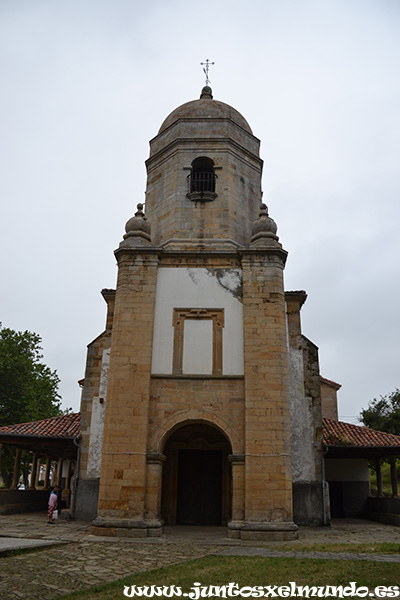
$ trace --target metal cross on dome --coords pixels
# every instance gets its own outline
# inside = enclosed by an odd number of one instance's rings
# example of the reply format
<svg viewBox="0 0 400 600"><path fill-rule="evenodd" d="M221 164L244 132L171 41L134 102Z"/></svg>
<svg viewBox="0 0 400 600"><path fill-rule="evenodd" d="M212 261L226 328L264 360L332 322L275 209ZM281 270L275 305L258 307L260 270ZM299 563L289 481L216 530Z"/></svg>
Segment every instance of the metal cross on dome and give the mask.
<svg viewBox="0 0 400 600"><path fill-rule="evenodd" d="M206 76L206 79L205 84L208 85L211 83L208 76L210 66L215 64L214 62L210 62L209 59L206 59L206 61L200 63Z"/></svg>

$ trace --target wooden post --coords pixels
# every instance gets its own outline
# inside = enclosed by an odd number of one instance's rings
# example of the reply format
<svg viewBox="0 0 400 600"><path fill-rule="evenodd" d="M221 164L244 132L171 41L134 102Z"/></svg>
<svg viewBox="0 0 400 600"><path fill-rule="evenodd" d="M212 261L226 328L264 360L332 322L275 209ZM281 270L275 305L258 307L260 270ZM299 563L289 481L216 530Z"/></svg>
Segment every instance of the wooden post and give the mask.
<svg viewBox="0 0 400 600"><path fill-rule="evenodd" d="M67 464L66 478L65 482L65 486L62 492L62 499L66 501L66 506L69 507L70 505L70 499L71 495L70 486L72 462L72 460L68 459Z"/></svg>
<svg viewBox="0 0 400 600"><path fill-rule="evenodd" d="M51 460L49 456L47 456L46 459L46 469L45 474L44 489L47 490L49 489L50 469L51 465Z"/></svg>
<svg viewBox="0 0 400 600"><path fill-rule="evenodd" d="M392 456L390 460L391 479L392 491L392 497L398 497L398 482L397 478L396 461L396 457Z"/></svg>
<svg viewBox="0 0 400 600"><path fill-rule="evenodd" d="M376 467L377 487L377 493L378 497L382 497L383 495L383 488L382 475L380 459L379 457L377 460L376 458Z"/></svg>
<svg viewBox="0 0 400 600"><path fill-rule="evenodd" d="M64 459L60 458L58 461L57 470L56 486L61 487L62 471L63 463Z"/></svg>
<svg viewBox="0 0 400 600"><path fill-rule="evenodd" d="M65 488L66 490L70 491L70 483L71 473L72 461L69 459L67 462L67 466L66 479Z"/></svg>
<svg viewBox="0 0 400 600"><path fill-rule="evenodd" d="M14 466L13 478L12 482L11 489L17 489L18 484L20 475L20 463L22 450L21 448L17 448Z"/></svg>
<svg viewBox="0 0 400 600"><path fill-rule="evenodd" d="M32 459L32 469L31 473L29 489L34 490L35 488L37 472L37 457L36 453L34 453Z"/></svg>
<svg viewBox="0 0 400 600"><path fill-rule="evenodd" d="M35 488L38 486L40 474L41 468L41 457L38 457L37 460L36 478L35 481Z"/></svg>

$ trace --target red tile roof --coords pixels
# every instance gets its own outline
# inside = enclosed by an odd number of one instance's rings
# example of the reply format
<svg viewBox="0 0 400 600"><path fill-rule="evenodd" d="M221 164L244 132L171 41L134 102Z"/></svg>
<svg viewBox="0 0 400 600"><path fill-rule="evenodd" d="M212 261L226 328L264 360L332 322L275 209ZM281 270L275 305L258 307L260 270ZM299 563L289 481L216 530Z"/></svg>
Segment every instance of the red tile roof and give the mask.
<svg viewBox="0 0 400 600"><path fill-rule="evenodd" d="M378 431L362 426L355 425L339 421L329 418L323 418L323 443L325 446L361 448L378 448L389 447L393 448L398 447L400 452L400 436Z"/></svg>
<svg viewBox="0 0 400 600"><path fill-rule="evenodd" d="M33 422L0 427L0 434L10 435L59 438L74 438L79 435L80 427L80 413L72 413L72 414L60 416Z"/></svg>
<svg viewBox="0 0 400 600"><path fill-rule="evenodd" d="M347 423L328 418L323 418L323 442L324 446L340 448L400 448L400 436L395 435L370 429L366 427ZM80 431L80 413L74 413L70 414L29 423L18 424L0 427L0 434L11 435L47 438L74 438L78 436Z"/></svg>

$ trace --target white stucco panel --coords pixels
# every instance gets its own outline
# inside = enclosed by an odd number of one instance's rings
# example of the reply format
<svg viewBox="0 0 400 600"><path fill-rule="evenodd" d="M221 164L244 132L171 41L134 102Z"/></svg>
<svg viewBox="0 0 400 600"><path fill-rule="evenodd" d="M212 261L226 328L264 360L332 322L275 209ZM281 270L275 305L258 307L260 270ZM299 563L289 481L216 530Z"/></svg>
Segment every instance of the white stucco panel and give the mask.
<svg viewBox="0 0 400 600"><path fill-rule="evenodd" d="M213 328L213 324L211 320L194 320L186 319L184 325L183 367L183 374L212 374Z"/></svg>
<svg viewBox="0 0 400 600"><path fill-rule="evenodd" d="M110 348L103 351L101 372L100 376L99 397L94 397L92 403L92 412L90 428L90 440L88 453L87 474L88 478L96 478L100 476L101 459L103 436L106 399L108 376L110 353Z"/></svg>
<svg viewBox="0 0 400 600"><path fill-rule="evenodd" d="M315 437L315 425L313 421L312 400L305 396L304 383L304 376L303 353L301 349L300 350L288 347L289 386L291 422L291 443L292 465L292 474L293 482L310 481L314 481L318 479L318 472L317 470L320 465L316 463L315 447L314 443Z"/></svg>
<svg viewBox="0 0 400 600"><path fill-rule="evenodd" d="M107 394L108 377L110 357L110 348L103 350L102 359L102 363L100 377L99 392L99 396L105 399Z"/></svg>
<svg viewBox="0 0 400 600"><path fill-rule="evenodd" d="M242 275L241 270L237 269L175 268L166 267L158 269L153 346L152 370L153 374L172 374L174 330L173 323L173 314L174 308L224 309L223 348L223 364L222 369L223 375L243 375L244 371L243 348L243 313L241 293ZM206 319L199 327L199 334L205 342L204 349L207 345L206 339L209 326ZM198 374L200 370L188 372L188 350L184 350L184 373L189 374ZM186 341L190 338L185 334L185 344L192 344L189 349L196 343L195 334L190 334L191 342ZM193 331L193 326L184 324L187 332ZM211 368L205 363L202 367L209 369L204 373L209 373ZM201 360L206 360L204 355Z"/></svg>

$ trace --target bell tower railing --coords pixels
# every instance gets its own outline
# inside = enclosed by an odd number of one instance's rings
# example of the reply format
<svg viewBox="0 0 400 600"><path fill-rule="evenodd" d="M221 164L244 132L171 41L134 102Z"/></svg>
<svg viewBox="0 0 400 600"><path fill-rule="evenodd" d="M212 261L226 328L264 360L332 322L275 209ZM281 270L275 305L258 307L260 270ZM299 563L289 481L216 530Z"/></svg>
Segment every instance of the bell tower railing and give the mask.
<svg viewBox="0 0 400 600"><path fill-rule="evenodd" d="M217 175L213 172L209 171L194 171L188 175L188 190L187 197L194 201L209 201L214 200L217 196L216 191L215 193Z"/></svg>

